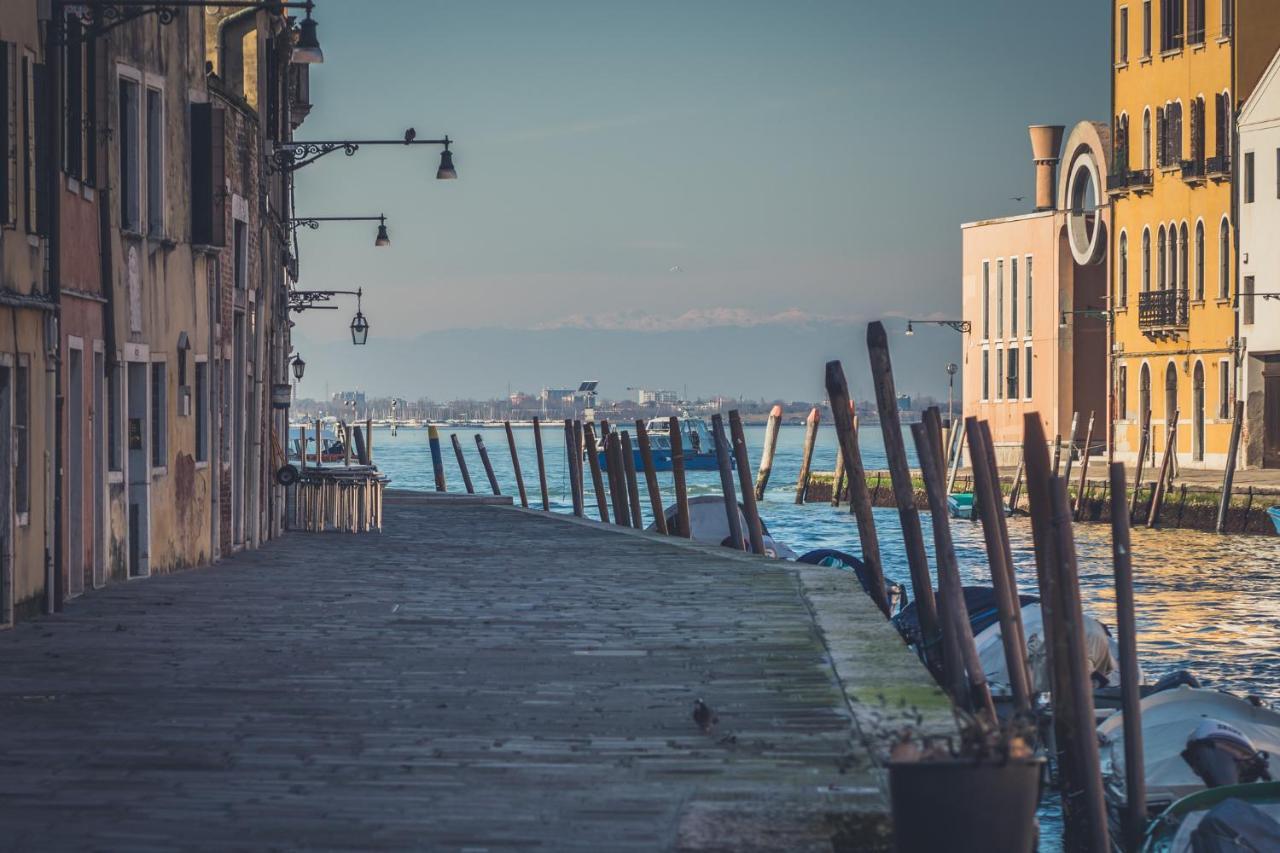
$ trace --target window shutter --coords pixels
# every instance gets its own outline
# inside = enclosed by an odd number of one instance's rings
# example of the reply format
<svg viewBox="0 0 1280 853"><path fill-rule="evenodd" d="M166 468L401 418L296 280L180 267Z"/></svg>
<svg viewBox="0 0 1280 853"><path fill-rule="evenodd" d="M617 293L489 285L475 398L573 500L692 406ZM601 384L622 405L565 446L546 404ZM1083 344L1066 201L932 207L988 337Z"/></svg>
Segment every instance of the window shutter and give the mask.
<svg viewBox="0 0 1280 853"><path fill-rule="evenodd" d="M57 155L52 133L53 117L48 107L49 73L45 64L34 65L34 90L36 123L35 129L36 209L36 229L39 234L49 236L52 232L52 211L51 196L53 187L50 177L51 158Z"/></svg>
<svg viewBox="0 0 1280 853"><path fill-rule="evenodd" d="M209 103L193 103L191 107L192 152L191 157L192 214L192 243L220 246L225 245L225 173L224 112Z"/></svg>
<svg viewBox="0 0 1280 853"><path fill-rule="evenodd" d="M0 41L0 135L0 155L0 205L0 222L8 224L12 223L12 194L14 174L11 170L11 162L13 155L11 148L13 135L15 105L11 97L10 58L13 48L12 43Z"/></svg>
<svg viewBox="0 0 1280 853"><path fill-rule="evenodd" d="M1166 146L1167 140L1165 111L1163 107L1157 107L1157 116L1156 120L1157 128L1157 166L1161 167L1165 166L1167 150Z"/></svg>
<svg viewBox="0 0 1280 853"><path fill-rule="evenodd" d="M211 109L211 134L212 214L211 245L226 246L226 208L228 195L226 189L226 172L225 109L215 107Z"/></svg>

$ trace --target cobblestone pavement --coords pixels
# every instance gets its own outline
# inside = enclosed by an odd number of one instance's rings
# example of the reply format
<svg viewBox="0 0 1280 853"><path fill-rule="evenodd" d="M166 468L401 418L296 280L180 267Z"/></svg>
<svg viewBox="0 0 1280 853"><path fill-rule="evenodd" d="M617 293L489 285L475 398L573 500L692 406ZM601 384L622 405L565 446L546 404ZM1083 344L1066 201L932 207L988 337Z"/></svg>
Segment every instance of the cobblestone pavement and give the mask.
<svg viewBox="0 0 1280 853"><path fill-rule="evenodd" d="M0 850L308 849L561 850L873 849L884 840L886 806L855 730L849 697L858 687L833 671L832 660L888 660L925 693L923 673L853 585L809 599L800 573L784 564L498 507L392 504L383 535L293 535L208 568L110 586L68 603L65 614L21 624L0 638ZM833 651L811 607L825 596L853 609L828 624L861 623L856 642ZM716 711L720 723L706 735L690 719L698 696ZM878 664L879 690L894 681Z"/></svg>

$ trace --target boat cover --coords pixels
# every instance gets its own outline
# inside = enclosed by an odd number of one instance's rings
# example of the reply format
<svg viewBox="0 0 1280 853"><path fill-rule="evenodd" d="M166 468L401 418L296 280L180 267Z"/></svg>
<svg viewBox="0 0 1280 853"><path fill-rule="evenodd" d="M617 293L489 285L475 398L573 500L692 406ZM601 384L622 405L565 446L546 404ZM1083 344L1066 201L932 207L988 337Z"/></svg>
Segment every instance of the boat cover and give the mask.
<svg viewBox="0 0 1280 853"><path fill-rule="evenodd" d="M1239 853L1243 851L1280 850L1280 824L1261 807L1233 798L1222 802L1212 808L1193 824L1190 818L1184 822L1174 842L1174 850L1185 850L1191 853ZM1271 812L1280 812L1280 804L1271 804ZM1186 846L1179 846L1181 840Z"/></svg>
<svg viewBox="0 0 1280 853"><path fill-rule="evenodd" d="M1166 805L1206 787L1182 757L1188 739L1206 717L1225 722L1242 732L1256 748L1273 756L1280 755L1280 713L1225 692L1183 686L1146 696L1141 702L1144 761L1148 802L1153 806ZM1124 748L1123 713L1117 712L1098 725L1102 770L1109 798L1118 805L1124 802ZM1273 775L1280 768L1272 757Z"/></svg>
<svg viewBox="0 0 1280 853"><path fill-rule="evenodd" d="M730 537L728 519L723 498L715 495L705 495L689 499L691 538L700 542L716 545L728 544ZM784 544L773 539L769 533L767 525L761 518L764 543L768 555L783 559L796 559L796 553ZM674 529L677 510L673 503L665 512L668 530ZM747 535L747 523L739 503L739 517L744 539ZM655 530L655 525L650 523L648 530Z"/></svg>
<svg viewBox="0 0 1280 853"><path fill-rule="evenodd" d="M1097 686L1117 686L1119 681L1118 662L1118 649L1115 641L1100 621L1086 614L1084 618L1086 654ZM1034 679L1033 690L1040 693L1050 690L1041 609L1037 599L1023 595L1022 622L1028 648L1028 659ZM1011 693L998 615L990 625L975 636L975 642L992 694L998 696Z"/></svg>
<svg viewBox="0 0 1280 853"><path fill-rule="evenodd" d="M996 606L994 588L985 586L963 586L963 592L972 630L975 638L998 620L998 611ZM910 602L893 621L907 642L918 647L921 640L918 615L915 602ZM1020 603L1025 607L1028 603L1038 602L1038 597L1021 594ZM934 593L940 597L941 593Z"/></svg>
<svg viewBox="0 0 1280 853"><path fill-rule="evenodd" d="M857 557L835 549L817 549L806 553L796 558L800 562L815 565L848 570L855 574L864 592L871 594L869 577L866 564ZM886 594L890 603L890 612L901 609L905 601L905 591L901 585L885 578Z"/></svg>

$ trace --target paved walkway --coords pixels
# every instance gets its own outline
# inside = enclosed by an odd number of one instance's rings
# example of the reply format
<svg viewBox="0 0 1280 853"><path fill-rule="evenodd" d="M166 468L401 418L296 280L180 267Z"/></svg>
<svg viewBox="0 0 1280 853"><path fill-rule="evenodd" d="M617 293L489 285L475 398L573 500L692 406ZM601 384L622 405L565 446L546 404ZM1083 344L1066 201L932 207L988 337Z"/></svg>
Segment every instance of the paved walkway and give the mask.
<svg viewBox="0 0 1280 853"><path fill-rule="evenodd" d="M852 720L876 713L877 694L925 707L941 722L937 692L849 577L504 508L388 503L382 536L295 535L213 567L107 587L70 603L63 615L26 623L0 638L0 850L292 849L623 850L878 849L887 827L882 789ZM719 714L719 726L704 735L690 719L694 698L703 697Z"/></svg>

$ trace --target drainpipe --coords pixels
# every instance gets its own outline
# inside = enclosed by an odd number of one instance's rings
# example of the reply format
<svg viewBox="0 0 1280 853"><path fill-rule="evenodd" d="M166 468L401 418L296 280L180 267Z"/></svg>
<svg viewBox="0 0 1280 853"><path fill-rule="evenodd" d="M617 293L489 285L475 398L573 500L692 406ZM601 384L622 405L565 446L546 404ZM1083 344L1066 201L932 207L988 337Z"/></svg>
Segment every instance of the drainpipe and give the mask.
<svg viewBox="0 0 1280 853"><path fill-rule="evenodd" d="M62 611L65 592L62 568L64 558L62 509L63 505L63 470L62 379L60 365L60 219L62 186L60 168L62 129L61 103L59 98L61 55L65 21L61 7L53 6L53 15L46 29L45 57L48 119L46 124L47 140L50 147L48 173L44 178L49 189L48 233L46 238L49 296L55 307L53 314L46 322L46 371L49 400L46 424L51 424L54 443L52 474L53 497L52 514L53 533L52 562L53 580L51 597L46 591L54 612Z"/></svg>
<svg viewBox="0 0 1280 853"><path fill-rule="evenodd" d="M1232 380L1234 387L1234 399L1241 399L1242 376L1245 365L1244 350L1241 339L1241 315L1242 305L1239 297L1243 286L1239 220L1239 187L1235 177L1241 164L1240 153L1238 118L1234 102L1226 106L1230 111L1229 120L1232 133L1232 173L1230 207L1231 230L1233 237L1234 263L1236 275L1236 297L1234 301L1235 309L1233 313ZM1231 99L1238 98L1237 86L1238 82L1236 40L1233 36L1230 43L1231 57ZM1247 439L1243 465L1238 454L1236 468L1246 468L1248 462ZM1246 406L1243 426L1248 424L1246 399Z"/></svg>

